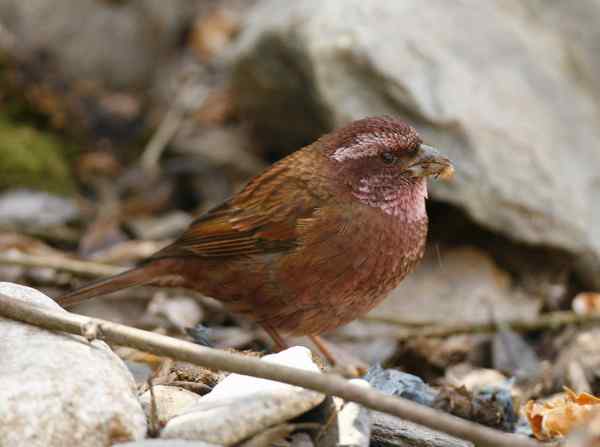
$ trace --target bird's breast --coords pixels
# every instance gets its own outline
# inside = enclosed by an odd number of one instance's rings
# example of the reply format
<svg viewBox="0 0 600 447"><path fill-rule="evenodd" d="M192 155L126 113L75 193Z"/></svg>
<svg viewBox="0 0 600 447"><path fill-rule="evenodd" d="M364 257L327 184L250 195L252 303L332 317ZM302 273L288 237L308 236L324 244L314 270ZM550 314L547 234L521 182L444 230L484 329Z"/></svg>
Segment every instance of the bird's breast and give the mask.
<svg viewBox="0 0 600 447"><path fill-rule="evenodd" d="M285 286L289 301L281 306L278 318L269 323L283 331L301 334L316 334L328 331L347 323L366 313L381 301L415 266L423 255L427 231L427 217L409 222L400 221L391 215L376 213L372 209L359 215L345 227L338 228L338 232L309 242L301 249L301 256L288 263L288 267L281 270L278 282Z"/></svg>

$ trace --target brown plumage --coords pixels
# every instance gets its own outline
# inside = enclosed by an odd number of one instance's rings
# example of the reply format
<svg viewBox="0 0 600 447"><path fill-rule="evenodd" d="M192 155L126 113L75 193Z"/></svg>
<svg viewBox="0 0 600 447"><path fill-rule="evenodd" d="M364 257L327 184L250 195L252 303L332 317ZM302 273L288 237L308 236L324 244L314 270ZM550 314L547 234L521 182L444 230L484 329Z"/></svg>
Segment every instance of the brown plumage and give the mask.
<svg viewBox="0 0 600 447"><path fill-rule="evenodd" d="M327 135L276 163L251 181L243 190L221 205L198 218L178 240L126 273L91 284L61 297L57 301L64 306L136 285L151 285L189 288L222 301L230 311L250 317L265 328L278 344L283 344L279 333L315 336L349 322L370 310L412 270L423 255L427 231L427 216L425 211L426 177L444 175L452 172L451 163L430 147L424 145L413 128L393 118L377 117L356 121Z"/></svg>

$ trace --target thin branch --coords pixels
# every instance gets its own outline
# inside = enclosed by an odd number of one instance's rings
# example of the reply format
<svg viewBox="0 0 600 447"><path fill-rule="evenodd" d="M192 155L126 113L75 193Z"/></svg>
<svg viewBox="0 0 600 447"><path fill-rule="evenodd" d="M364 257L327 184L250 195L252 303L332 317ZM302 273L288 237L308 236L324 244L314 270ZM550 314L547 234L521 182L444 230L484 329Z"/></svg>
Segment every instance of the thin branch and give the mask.
<svg viewBox="0 0 600 447"><path fill-rule="evenodd" d="M82 333L82 328L97 325L97 333L109 343L132 347L141 350L214 369L222 370L291 384L318 391L328 395L338 396L348 401L353 401L372 409L393 415L473 442L478 446L515 447L539 447L540 444L526 437L500 432L415 403L395 396L389 396L375 390L355 385L340 377L330 374L320 374L280 365L264 362L256 359L201 346L181 340L102 320L82 316L59 310L54 310L39 306L35 306L0 294L0 315L48 329L62 331L78 335Z"/></svg>
<svg viewBox="0 0 600 447"><path fill-rule="evenodd" d="M186 115L174 105L169 110L151 139L148 143L141 157L141 164L144 169L149 172L155 171L162 154L164 150L175 135L179 129Z"/></svg>
<svg viewBox="0 0 600 447"><path fill-rule="evenodd" d="M415 323L401 330L396 337L400 340L406 340L421 337L445 337L462 334L487 333L497 332L505 327L517 332L526 332L550 329L554 329L573 324L600 323L600 314L580 314L570 311L557 311L540 315L536 319L526 320L519 319L500 322L445 324L435 326L427 324L417 328ZM389 317L368 316L363 318L365 321L373 321L402 326L406 326L406 322Z"/></svg>
<svg viewBox="0 0 600 447"><path fill-rule="evenodd" d="M190 74L190 76L182 82L177 90L175 97L166 114L144 150L140 160L140 164L145 171L151 174L157 171L160 159L163 153L166 148L176 135L189 113L202 104L205 100L208 94L207 88L202 83L198 81L197 77Z"/></svg>
<svg viewBox="0 0 600 447"><path fill-rule="evenodd" d="M64 257L44 255L32 255L15 252L0 253L0 265L14 265L26 267L50 268L75 274L87 277L101 277L114 275L123 272L125 268L116 266L87 261L76 260Z"/></svg>

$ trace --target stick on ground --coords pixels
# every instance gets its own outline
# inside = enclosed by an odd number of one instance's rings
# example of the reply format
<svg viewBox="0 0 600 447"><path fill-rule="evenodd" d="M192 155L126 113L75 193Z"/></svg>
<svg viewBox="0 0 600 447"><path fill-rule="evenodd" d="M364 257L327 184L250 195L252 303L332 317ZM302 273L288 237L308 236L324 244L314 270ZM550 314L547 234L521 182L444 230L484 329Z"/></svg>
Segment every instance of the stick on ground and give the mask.
<svg viewBox="0 0 600 447"><path fill-rule="evenodd" d="M8 253L0 253L0 265L14 265L26 267L52 268L61 271L67 272L86 277L98 277L109 276L121 273L126 269L122 267L94 262L80 260L57 256L45 255L41 256L15 252Z"/></svg>
<svg viewBox="0 0 600 447"><path fill-rule="evenodd" d="M540 444L526 437L504 433L415 403L395 396L389 396L375 390L355 385L340 377L329 374L321 374L261 361L256 359L201 346L185 341L102 320L32 305L0 293L0 315L47 329L67 332L80 335L83 328L96 325L98 329L96 333L109 343L132 347L140 350L207 367L292 384L359 403L369 408L396 416L409 421L471 441L479 447L539 447Z"/></svg>

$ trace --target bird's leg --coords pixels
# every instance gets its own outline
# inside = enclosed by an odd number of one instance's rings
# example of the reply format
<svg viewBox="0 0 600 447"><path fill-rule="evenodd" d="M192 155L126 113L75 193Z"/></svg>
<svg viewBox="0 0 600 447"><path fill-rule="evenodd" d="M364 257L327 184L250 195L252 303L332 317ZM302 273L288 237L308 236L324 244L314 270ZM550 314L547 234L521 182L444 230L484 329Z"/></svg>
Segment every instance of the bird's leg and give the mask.
<svg viewBox="0 0 600 447"><path fill-rule="evenodd" d="M309 338L329 363L333 366L340 365L331 351L327 346L326 342L318 336L314 335L308 335ZM261 325L267 334L271 337L275 344L277 352L287 349L289 346L284 340L282 336L273 328L265 324Z"/></svg>
<svg viewBox="0 0 600 447"><path fill-rule="evenodd" d="M309 335L310 339L313 343L323 355L331 364L333 366L339 363L336 360L334 356L330 350L327 346L324 340L322 340L319 336L313 335Z"/></svg>
<svg viewBox="0 0 600 447"><path fill-rule="evenodd" d="M275 344L278 352L288 348L288 345L277 331L271 327L265 324L261 325L265 331L271 337Z"/></svg>

